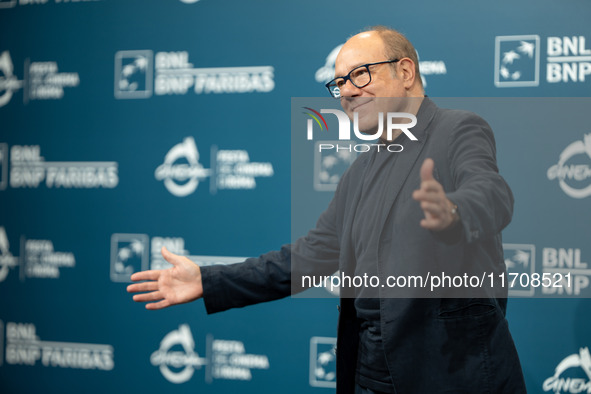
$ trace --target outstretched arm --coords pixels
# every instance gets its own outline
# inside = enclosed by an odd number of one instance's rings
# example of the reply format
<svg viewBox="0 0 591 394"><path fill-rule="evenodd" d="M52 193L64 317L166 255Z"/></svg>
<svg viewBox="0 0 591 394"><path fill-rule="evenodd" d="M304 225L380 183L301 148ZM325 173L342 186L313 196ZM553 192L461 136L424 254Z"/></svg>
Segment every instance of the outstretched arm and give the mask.
<svg viewBox="0 0 591 394"><path fill-rule="evenodd" d="M174 266L163 270L153 270L138 272L131 276L131 280L135 282L142 281L146 282L130 284L127 288L128 293L143 293L133 295L133 300L137 302L148 302L145 309L155 310L165 308L174 305L190 302L202 297L203 291L200 267L184 256L180 256L172 253L163 247L161 252L165 260Z"/></svg>

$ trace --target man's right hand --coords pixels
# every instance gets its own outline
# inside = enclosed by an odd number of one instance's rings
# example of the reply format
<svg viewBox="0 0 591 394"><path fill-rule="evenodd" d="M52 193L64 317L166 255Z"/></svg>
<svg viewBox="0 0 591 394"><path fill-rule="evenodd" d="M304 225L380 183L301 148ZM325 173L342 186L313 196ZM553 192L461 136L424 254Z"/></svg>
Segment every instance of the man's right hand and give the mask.
<svg viewBox="0 0 591 394"><path fill-rule="evenodd" d="M127 288L128 293L144 293L134 295L133 300L137 302L150 302L146 305L146 309L155 310L165 308L174 305L190 302L202 297L203 293L201 274L200 267L184 256L177 255L172 253L163 247L161 252L165 260L174 266L164 270L153 270L138 272L131 276L131 280L135 282L142 281L146 282L130 284Z"/></svg>

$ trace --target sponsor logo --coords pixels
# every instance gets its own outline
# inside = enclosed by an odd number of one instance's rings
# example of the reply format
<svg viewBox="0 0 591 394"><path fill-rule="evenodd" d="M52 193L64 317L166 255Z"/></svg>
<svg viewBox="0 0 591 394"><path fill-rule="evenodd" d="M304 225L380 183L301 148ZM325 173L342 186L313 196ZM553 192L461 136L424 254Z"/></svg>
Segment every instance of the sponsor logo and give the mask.
<svg viewBox="0 0 591 394"><path fill-rule="evenodd" d="M5 143L0 143L0 190L6 190L8 183L8 145Z"/></svg>
<svg viewBox="0 0 591 394"><path fill-rule="evenodd" d="M267 355L247 354L244 343L240 341L215 339L209 334L206 338L207 357L200 357L195 350L195 343L189 325L183 323L178 329L170 332L162 339L159 349L153 353L150 358L152 365L159 367L162 374L169 382L177 384L184 383L191 379L195 372L205 365L205 382L210 383L215 379L252 381L252 369L269 369L270 365Z"/></svg>
<svg viewBox="0 0 591 394"><path fill-rule="evenodd" d="M443 75L447 74L447 68L445 62L442 60L425 60L421 61L417 50L417 56L419 60L419 69L421 77L423 87L426 88L427 86L427 80L426 76L433 75Z"/></svg>
<svg viewBox="0 0 591 394"><path fill-rule="evenodd" d="M357 152L345 149L335 150L321 149L321 146L339 146L339 141L318 141L315 143L314 158L314 190L319 191L336 191L338 183L342 175L346 170L355 160L358 154Z"/></svg>
<svg viewBox="0 0 591 394"><path fill-rule="evenodd" d="M558 180L560 188L570 197L579 199L591 196L591 133L583 136L582 140L574 142L567 146L560 155L558 163L550 167L547 172L547 176L549 180Z"/></svg>
<svg viewBox="0 0 591 394"><path fill-rule="evenodd" d="M5 51L0 54L0 107L6 105L11 99L15 91L23 87L23 80L18 80L14 74L13 76L14 67L10 55L8 51Z"/></svg>
<svg viewBox="0 0 591 394"><path fill-rule="evenodd" d="M212 179L210 186L211 193L215 194L217 190L240 189L247 190L256 188L256 178L261 177L271 177L275 174L271 162L251 162L249 154L246 150L218 150L217 146L213 146L211 150L211 158L215 157L214 167L215 169L215 179Z"/></svg>
<svg viewBox="0 0 591 394"><path fill-rule="evenodd" d="M194 350L195 344L192 334L188 325L184 324L179 326L179 329L169 333L162 339L159 349L153 353L150 358L152 365L159 367L161 373L168 381L178 384L186 382L192 377L195 370L206 364L206 359L200 357ZM170 350L178 345L183 350Z"/></svg>
<svg viewBox="0 0 591 394"><path fill-rule="evenodd" d="M10 187L15 188L38 188L43 182L47 188L78 188L82 189L97 188L115 188L119 183L117 162L48 162L41 154L41 149L39 145L15 145L10 148Z"/></svg>
<svg viewBox="0 0 591 394"><path fill-rule="evenodd" d="M166 247L170 252L180 255L185 256L195 263L201 266L233 264L244 261L247 257L191 255L185 246L185 239L180 237L156 236L151 238L146 234L136 234L116 233L111 236L111 258L110 277L113 282L131 282L130 277L133 273L149 269L154 270L166 269L173 266L162 257L161 251L162 247Z"/></svg>
<svg viewBox="0 0 591 394"><path fill-rule="evenodd" d="M564 37L548 37L547 42L547 82L551 83L568 82L585 82L587 76L591 75L591 49L586 48L586 36L576 36L568 37Z"/></svg>
<svg viewBox="0 0 591 394"><path fill-rule="evenodd" d="M77 87L81 81L77 72L59 72L57 62L53 61L39 62L33 62L31 63L27 60L25 68L28 72L28 86L25 90L25 104L30 100L40 100L61 99L64 95L64 88L69 87Z"/></svg>
<svg viewBox="0 0 591 394"><path fill-rule="evenodd" d="M147 235L143 234L113 234L111 238L111 270L110 277L113 282L130 282L130 276L136 272L147 270L149 261L148 251L149 247L149 239Z"/></svg>
<svg viewBox="0 0 591 394"><path fill-rule="evenodd" d="M10 247L7 235L4 227L2 226L0 229L0 282L4 281L7 277L11 269L13 269L18 266L18 259L12 255L10 251Z"/></svg>
<svg viewBox="0 0 591 394"><path fill-rule="evenodd" d="M509 279L513 274L520 275L524 274L530 277L535 271L535 246L530 244L503 244L504 259ZM533 296L535 292L535 287L531 286L531 282L523 283L516 281L516 285L509 288L509 296Z"/></svg>
<svg viewBox="0 0 591 394"><path fill-rule="evenodd" d="M48 4L51 0L0 0L0 8L7 8L14 7L18 4L20 6L39 5ZM100 0L54 0L51 2L56 4L63 3L73 3L97 1L102 1Z"/></svg>
<svg viewBox="0 0 591 394"><path fill-rule="evenodd" d="M587 47L586 36L566 36L560 37L550 36L541 41L540 35L520 35L518 36L496 36L495 41L495 61L494 82L496 87L537 87L540 83L540 68L546 68L546 82L552 84L558 83L585 82L591 74L591 49ZM545 65L540 62L542 50L540 42L546 41L546 54Z"/></svg>
<svg viewBox="0 0 591 394"><path fill-rule="evenodd" d="M4 339L3 335L0 335L0 368L3 364L3 360L5 358L1 356L4 354ZM4 334L4 325L2 321L0 319L0 333Z"/></svg>
<svg viewBox="0 0 591 394"><path fill-rule="evenodd" d="M231 67L205 68L196 68L189 60L189 55L188 51L164 52L158 52L153 56L152 50L138 50L136 51L118 51L115 56L115 98L122 99L147 98L154 94L159 96L166 95L186 95L191 89L195 94L250 93L266 93L272 91L275 87L273 66Z"/></svg>
<svg viewBox="0 0 591 394"><path fill-rule="evenodd" d="M515 87L538 86L539 82L540 56L540 37L536 35L522 35L520 36L497 36L495 42L495 86L500 87Z"/></svg>
<svg viewBox="0 0 591 394"><path fill-rule="evenodd" d="M344 44L340 44L333 49L326 58L325 64L316 71L315 76L315 80L319 83L325 84L332 80L335 76L335 64L337 56Z"/></svg>
<svg viewBox="0 0 591 394"><path fill-rule="evenodd" d="M336 338L326 337L312 337L310 341L310 365L309 380L310 386L315 387L336 388Z"/></svg>
<svg viewBox="0 0 591 394"><path fill-rule="evenodd" d="M22 257L23 263L21 273L21 280L28 278L45 278L58 279L60 276L60 268L74 268L76 263L74 254L70 252L59 252L54 250L53 242L49 240L42 240L26 239L21 236L21 249L24 253Z"/></svg>
<svg viewBox="0 0 591 394"><path fill-rule="evenodd" d="M335 78L335 64L337 56L344 44L340 44L333 49L326 58L325 64L318 69L315 74L315 80L319 83L325 84ZM421 61L417 50L417 56L419 59L419 69L421 76L423 87L427 87L427 82L426 75L445 75L447 72L446 63L442 60L427 60Z"/></svg>
<svg viewBox="0 0 591 394"><path fill-rule="evenodd" d="M200 180L204 179L210 175L210 170L203 167L199 162L199 154L195 140L191 137L186 137L183 142L176 145L166 154L163 164L158 167L155 172L155 178L160 181L164 181L164 185L169 192L178 197L183 197L191 194L197 189Z"/></svg>
<svg viewBox="0 0 591 394"><path fill-rule="evenodd" d="M237 380L248 381L252 380L252 370L257 369L266 370L270 368L270 364L267 355L251 354L247 354L244 343L240 341L214 339L211 335L207 335L207 341L211 348L211 362L207 364L209 367L206 373L206 382L210 382L214 379Z"/></svg>
<svg viewBox="0 0 591 394"><path fill-rule="evenodd" d="M251 162L247 150L220 150L215 145L210 148L211 169L206 169L199 161L200 155L193 137L187 137L180 143L174 146L165 156L164 163L157 167L155 171L155 180L163 181L166 188L170 193L178 197L185 197L195 192L200 182L210 177L210 193L214 194L219 190L233 189L240 190L256 189L256 177L270 177L274 175L273 165L268 162Z"/></svg>
<svg viewBox="0 0 591 394"><path fill-rule="evenodd" d="M43 367L48 367L111 371L114 367L114 353L112 345L81 343L42 341L37 334L35 325L31 323L22 323L6 322L6 344L5 355L6 363L10 365L18 365L35 366L39 361Z"/></svg>
<svg viewBox="0 0 591 394"><path fill-rule="evenodd" d="M546 379L543 384L543 389L545 392L562 393L591 393L591 356L588 347L580 348L578 355L577 353L568 356L559 363L555 369L554 375ZM569 377L562 377L566 375Z"/></svg>
<svg viewBox="0 0 591 394"><path fill-rule="evenodd" d="M0 9L3 8L11 8L16 6L17 4L17 0L0 0Z"/></svg>
<svg viewBox="0 0 591 394"><path fill-rule="evenodd" d="M46 240L26 239L23 235L20 238L21 261L20 278L23 282L26 278L44 278L59 279L61 268L74 268L76 263L74 254L70 252L65 252L55 251L52 240ZM10 253L8 239L4 227L0 227L0 282L6 279L10 268L14 268L19 265L18 258L14 256Z"/></svg>
<svg viewBox="0 0 591 394"><path fill-rule="evenodd" d="M153 56L152 51L146 50L138 50L136 51L120 51L116 53L115 60L115 87L114 94L117 99L124 99L147 98L152 95L152 84L153 80L152 73L152 60Z"/></svg>
<svg viewBox="0 0 591 394"><path fill-rule="evenodd" d="M559 248L543 247L541 254L541 268L536 273L536 247L531 244L503 244L504 258L507 272L505 285L509 288L509 296L527 296L532 297L536 295L549 296L571 296L588 297L591 281L591 268L583 259L584 252L578 248Z"/></svg>
<svg viewBox="0 0 591 394"><path fill-rule="evenodd" d="M25 79L22 81L18 80L13 74L14 67L10 55L8 51L4 51L0 56L0 70L4 76L0 78L0 107L6 105L11 99L14 92L24 86L24 103L26 104L31 100L58 100L64 97L64 88L69 87L78 87L80 80L78 73L74 72L59 72L58 63L54 61L31 62L28 58L25 62Z"/></svg>
<svg viewBox="0 0 591 394"><path fill-rule="evenodd" d="M542 294L555 295L571 295L579 296L582 294L588 294L590 282L591 272L587 262L582 261L582 250L577 248L551 248L547 247L542 249L542 262L543 272L549 274L553 279L561 275L561 283L555 283L551 286L541 286Z"/></svg>

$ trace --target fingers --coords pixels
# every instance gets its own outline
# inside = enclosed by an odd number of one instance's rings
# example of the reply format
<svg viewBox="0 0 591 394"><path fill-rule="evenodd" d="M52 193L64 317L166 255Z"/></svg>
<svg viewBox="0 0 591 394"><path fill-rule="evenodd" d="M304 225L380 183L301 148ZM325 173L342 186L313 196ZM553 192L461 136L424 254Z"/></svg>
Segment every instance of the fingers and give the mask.
<svg viewBox="0 0 591 394"><path fill-rule="evenodd" d="M429 230L437 230L441 228L442 227L441 220L437 219L422 219L420 222L421 227L422 227Z"/></svg>
<svg viewBox="0 0 591 394"><path fill-rule="evenodd" d="M164 298L161 292L159 291L152 291L154 292L147 293L137 294L133 296L133 300L137 302L141 302L158 301L163 299Z"/></svg>
<svg viewBox="0 0 591 394"><path fill-rule="evenodd" d="M440 217L446 213L444 209L441 204L422 201L421 204L421 208L424 212L425 214L429 214L436 217Z"/></svg>
<svg viewBox="0 0 591 394"><path fill-rule="evenodd" d="M139 281L148 280L157 281L161 273L161 270L150 270L148 271L143 271L135 273L131 276L131 280L134 281Z"/></svg>
<svg viewBox="0 0 591 394"><path fill-rule="evenodd" d="M175 254L171 252L164 246L163 246L161 250L161 253L165 260L175 266L179 264L181 256Z"/></svg>
<svg viewBox="0 0 591 394"><path fill-rule="evenodd" d="M433 177L434 163L433 159L427 158L423 163L420 170L421 185L419 189L413 192L413 199L420 201L425 201L436 202L440 201L442 196L444 196L444 191L442 185Z"/></svg>
<svg viewBox="0 0 591 394"><path fill-rule="evenodd" d="M420 171L421 184L419 189L413 192L412 197L420 203L420 206L424 213L425 218L420 221L420 225L424 228L431 230L441 230L448 227L453 220L452 216L449 209L450 205L449 201L441 184L433 177L434 163L432 159L428 158L423 161Z"/></svg>
<svg viewBox="0 0 591 394"><path fill-rule="evenodd" d="M441 201L444 194L443 188L438 182L434 181L423 182L420 189L414 191L412 195L413 198L418 201L423 201L436 202Z"/></svg>
<svg viewBox="0 0 591 394"><path fill-rule="evenodd" d="M165 300L161 300L161 301L154 303L149 303L145 305L146 309L151 310L157 310L165 308L171 305L169 301Z"/></svg>
<svg viewBox="0 0 591 394"><path fill-rule="evenodd" d="M422 182L431 180L435 179L433 177L434 162L431 158L426 158L421 167L420 174L421 180Z"/></svg>
<svg viewBox="0 0 591 394"><path fill-rule="evenodd" d="M130 293L141 292L153 291L158 290L158 282L154 281L150 281L152 282L146 282L133 284L128 286L126 290Z"/></svg>

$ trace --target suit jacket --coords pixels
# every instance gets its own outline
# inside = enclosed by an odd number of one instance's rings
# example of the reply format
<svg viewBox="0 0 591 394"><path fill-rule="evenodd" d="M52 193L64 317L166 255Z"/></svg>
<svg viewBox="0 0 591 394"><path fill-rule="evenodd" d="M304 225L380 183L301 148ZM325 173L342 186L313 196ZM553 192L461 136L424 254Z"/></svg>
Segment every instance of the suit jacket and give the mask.
<svg viewBox="0 0 591 394"><path fill-rule="evenodd" d="M470 112L440 109L429 99L425 97L417 114L418 123L411 131L419 139L405 144L395 164L396 177L383 181L391 182L382 220L375 224L381 228L378 244L377 272L381 278L434 270L459 273L465 271L501 273L504 269L500 231L509 223L512 215L513 197L509 187L498 173L494 138L488 123ZM424 294L419 299L397 289L380 289L381 332L387 363L397 393L522 393L525 388L519 360L505 320L506 298L476 297L434 298ZM361 184L369 155L363 153L344 174L328 208L319 218L315 229L293 244L237 265L202 267L205 306L209 313L280 298L301 290L300 275L329 275L337 270L352 275L355 271L355 256L351 234L355 210L361 194ZM425 230L419 224L424 215L418 202L411 197L420 184L420 167L427 157L435 161L434 177L442 184L448 198L458 206L461 222L452 229L439 232ZM354 306L354 294L343 288L337 336L337 393L354 393L359 325Z"/></svg>

